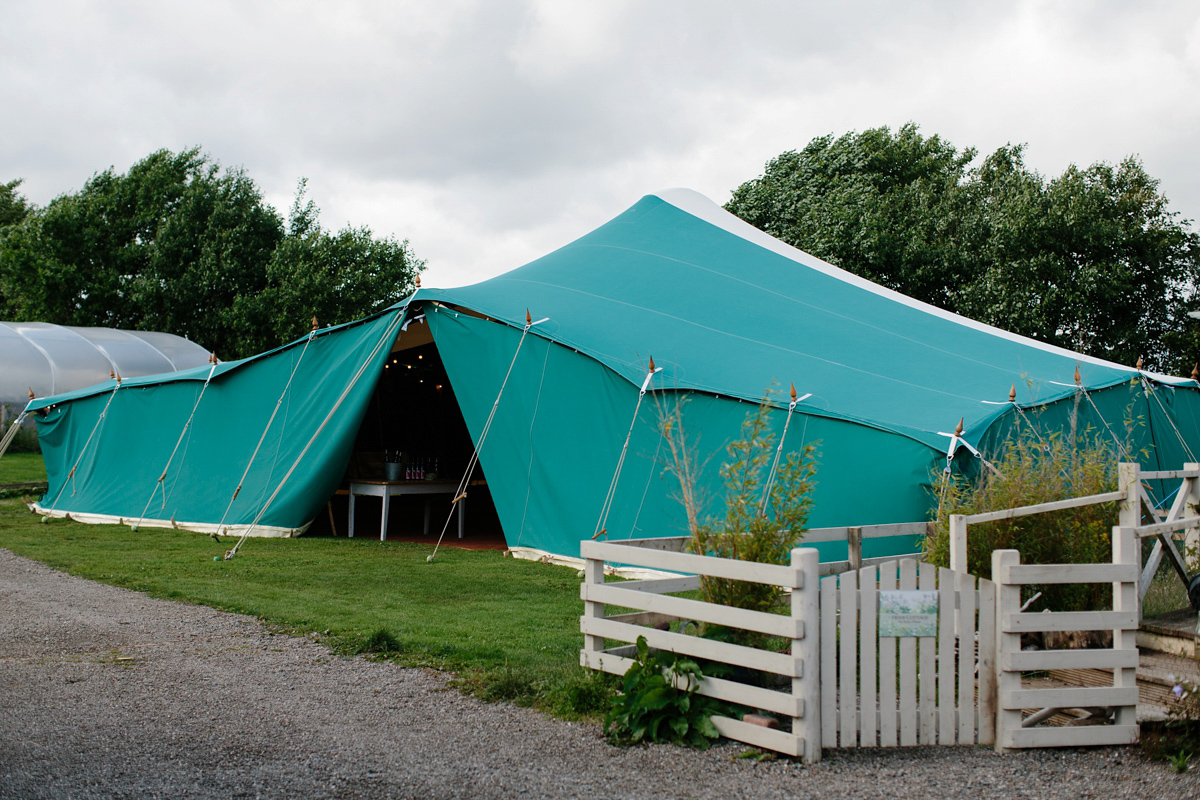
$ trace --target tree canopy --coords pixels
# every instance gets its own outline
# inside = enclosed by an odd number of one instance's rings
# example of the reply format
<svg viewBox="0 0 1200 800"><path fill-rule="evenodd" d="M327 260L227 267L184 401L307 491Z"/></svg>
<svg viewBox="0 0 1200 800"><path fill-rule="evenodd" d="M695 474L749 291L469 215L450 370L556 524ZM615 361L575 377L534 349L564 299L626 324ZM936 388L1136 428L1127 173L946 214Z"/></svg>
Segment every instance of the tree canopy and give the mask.
<svg viewBox="0 0 1200 800"><path fill-rule="evenodd" d="M1115 166L1100 162L1084 169L1073 166L1049 181L1023 163L1024 145L1005 145L976 163L975 149L959 150L936 135L926 137L911 122L894 132L885 127L812 140L803 150L786 152L768 162L764 174L739 186L725 208L766 232L849 271L923 301L1032 338L1131 366L1144 356L1146 367L1187 374L1196 358L1200 327L1185 315L1200 299L1200 238L1169 204L1137 158L1131 156Z"/></svg>
<svg viewBox="0 0 1200 800"><path fill-rule="evenodd" d="M313 315L324 325L357 319L407 296L424 262L415 258L406 241L374 237L368 228L347 228L334 234L321 228L315 204L304 201L304 181L286 222L263 198L255 183L240 169L223 170L196 147L179 153L158 150L120 175L110 169L93 176L78 193L60 195L43 208L30 209L0 229L0 318L165 331L187 337L227 359L242 357L282 344L308 331Z"/></svg>
<svg viewBox="0 0 1200 800"><path fill-rule="evenodd" d="M18 178L7 183L0 183L0 226L6 226L22 221L30 210L27 200L15 191L23 181Z"/></svg>

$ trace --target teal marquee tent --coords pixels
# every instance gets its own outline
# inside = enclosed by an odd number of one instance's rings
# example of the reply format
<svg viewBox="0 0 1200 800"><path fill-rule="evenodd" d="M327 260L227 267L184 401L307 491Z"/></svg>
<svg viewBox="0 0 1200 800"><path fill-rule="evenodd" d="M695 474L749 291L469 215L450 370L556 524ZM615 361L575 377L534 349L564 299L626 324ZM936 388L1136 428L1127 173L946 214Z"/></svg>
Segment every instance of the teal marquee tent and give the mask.
<svg viewBox="0 0 1200 800"><path fill-rule="evenodd" d="M787 451L816 442L818 466L812 527L923 521L929 517L932 477L949 456L962 467L1005 437L1018 416L1036 410L1043 424L1066 426L1072 413L1101 435L1127 438L1125 420L1138 419L1131 443L1151 470L1177 468L1200 452L1200 385L1099 360L964 319L870 283L767 236L690 190L673 190L644 198L617 217L563 248L498 277L468 287L419 290L404 302L359 322L322 330L276 350L244 360L35 399L50 485L36 510L90 521L126 522L273 535L297 535L320 513L371 431L408 430L435 436L446 405L474 444L488 426L479 462L508 545L573 556L596 529L626 438L630 439L604 527L609 538L674 535L685 526L669 475L657 416L685 396L684 422L708 464L703 480L714 497L724 448L769 389L776 432L783 429L789 384L802 395L788 429ZM388 390L395 373L432 375L437 389ZM873 540L877 555L908 550L910 538Z"/></svg>

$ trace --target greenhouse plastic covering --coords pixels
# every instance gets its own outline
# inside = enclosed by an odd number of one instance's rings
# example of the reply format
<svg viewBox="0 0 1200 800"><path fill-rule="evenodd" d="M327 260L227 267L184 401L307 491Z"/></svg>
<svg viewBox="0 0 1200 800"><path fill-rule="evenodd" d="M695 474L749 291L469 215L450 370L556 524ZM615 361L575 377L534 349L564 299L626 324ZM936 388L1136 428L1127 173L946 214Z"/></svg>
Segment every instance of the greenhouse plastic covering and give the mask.
<svg viewBox="0 0 1200 800"><path fill-rule="evenodd" d="M26 405L31 389L37 398L72 391L108 380L111 372L129 377L171 372L205 364L210 353L187 339L167 333L88 327L70 327L41 322L0 322L0 403Z"/></svg>

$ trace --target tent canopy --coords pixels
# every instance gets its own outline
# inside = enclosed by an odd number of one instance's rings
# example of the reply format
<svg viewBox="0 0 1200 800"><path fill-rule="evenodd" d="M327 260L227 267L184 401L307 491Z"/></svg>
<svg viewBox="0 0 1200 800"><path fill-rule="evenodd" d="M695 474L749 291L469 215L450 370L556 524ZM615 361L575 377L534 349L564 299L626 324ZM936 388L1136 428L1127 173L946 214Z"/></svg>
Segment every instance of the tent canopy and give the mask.
<svg viewBox="0 0 1200 800"><path fill-rule="evenodd" d="M709 466L701 478L708 496L717 497L724 444L736 438L749 407L773 389L774 431L782 431L789 382L803 395L784 449L819 443L812 527L922 521L930 513L930 477L944 462L960 418L966 443L990 445L1007 435L1015 416L1034 408L1046 425L1127 436L1150 468L1176 468L1200 451L1200 395L1197 384L1095 359L973 322L882 288L768 237L691 191L674 190L647 197L596 230L534 262L477 285L423 290L375 318L324 331L253 359L40 400L51 488L40 507L117 519L137 516L164 465L181 488L154 506L154 515L199 527L260 521L288 533L311 522L343 475L358 426L390 350L435 346L470 436L478 443L490 415L495 414L479 457L508 543L572 556L594 532L631 421L630 454L617 481L607 536L616 538L677 533L685 523L665 466L658 415L685 396L685 422ZM171 466L171 448L194 407L190 449L180 464ZM225 508L243 472L259 487L249 499ZM401 397L389 414L421 425L421 409ZM69 492L62 491L75 462L91 464L95 491L76 472ZM651 355L662 371L653 376L649 402L637 403ZM873 540L879 556L911 548L907 541ZM282 423L271 413L282 396L291 410ZM536 322L524 337L527 310Z"/></svg>

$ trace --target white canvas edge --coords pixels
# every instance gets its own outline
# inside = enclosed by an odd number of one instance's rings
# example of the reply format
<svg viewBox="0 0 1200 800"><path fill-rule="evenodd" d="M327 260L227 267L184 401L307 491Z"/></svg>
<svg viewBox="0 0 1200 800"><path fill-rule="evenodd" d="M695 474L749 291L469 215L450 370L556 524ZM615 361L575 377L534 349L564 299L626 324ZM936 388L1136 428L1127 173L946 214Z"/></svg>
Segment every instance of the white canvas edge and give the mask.
<svg viewBox="0 0 1200 800"><path fill-rule="evenodd" d="M144 519L139 522L137 518L102 514L48 509L36 502L28 505L31 511L46 517L67 519L85 524L105 524L159 528L170 528L208 534L219 533L228 536L243 536L251 526L245 525L220 525L212 523L188 522L174 522L170 520ZM289 538L299 536L307 529L308 525L298 528L288 528L258 525L253 527L250 535L255 538Z"/></svg>

